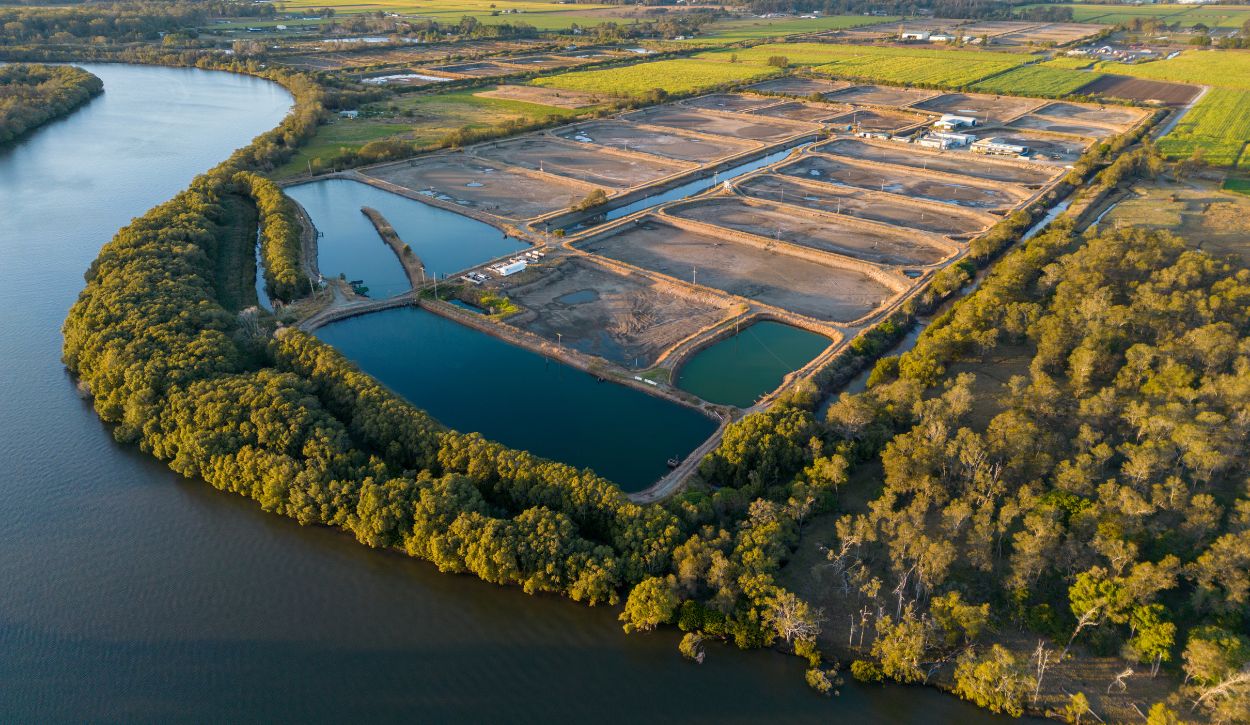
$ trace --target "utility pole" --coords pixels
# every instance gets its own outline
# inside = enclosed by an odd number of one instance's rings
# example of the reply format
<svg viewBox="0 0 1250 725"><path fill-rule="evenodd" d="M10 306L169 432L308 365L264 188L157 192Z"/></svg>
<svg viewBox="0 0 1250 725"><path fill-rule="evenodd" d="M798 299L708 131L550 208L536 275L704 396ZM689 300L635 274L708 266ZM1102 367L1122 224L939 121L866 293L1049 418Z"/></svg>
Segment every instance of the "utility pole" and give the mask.
<svg viewBox="0 0 1250 725"><path fill-rule="evenodd" d="M697 285L697 267L692 265L692 284Z"/></svg>

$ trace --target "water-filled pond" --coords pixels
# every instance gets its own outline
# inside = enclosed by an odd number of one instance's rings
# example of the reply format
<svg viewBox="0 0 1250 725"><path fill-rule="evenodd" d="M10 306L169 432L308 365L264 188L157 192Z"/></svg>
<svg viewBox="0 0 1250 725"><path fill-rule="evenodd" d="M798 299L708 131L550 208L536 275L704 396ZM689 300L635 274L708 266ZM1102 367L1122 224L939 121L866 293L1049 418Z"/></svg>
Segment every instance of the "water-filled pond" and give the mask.
<svg viewBox="0 0 1250 725"><path fill-rule="evenodd" d="M719 341L697 352L680 368L677 386L711 402L748 407L762 395L772 391L780 384L785 375L802 367L833 342L825 336L775 321L761 321L743 328L734 335Z"/></svg>
<svg viewBox="0 0 1250 725"><path fill-rule="evenodd" d="M714 431L716 422L696 411L625 386L599 381L591 375L424 310L406 306L340 321L319 329L317 335L356 362L365 371L443 423L458 430L479 432L489 439L579 467L589 467L629 491L644 489L665 474L669 457L683 458Z"/></svg>
<svg viewBox="0 0 1250 725"><path fill-rule="evenodd" d="M362 280L370 297L381 298L401 293L410 288L405 272L394 252L379 236L371 221L359 210L366 206L377 209L421 260L429 274L450 274L529 246L486 223L349 179L326 179L286 188L286 193L302 205L318 230L318 268L327 279L342 274L349 280Z"/></svg>

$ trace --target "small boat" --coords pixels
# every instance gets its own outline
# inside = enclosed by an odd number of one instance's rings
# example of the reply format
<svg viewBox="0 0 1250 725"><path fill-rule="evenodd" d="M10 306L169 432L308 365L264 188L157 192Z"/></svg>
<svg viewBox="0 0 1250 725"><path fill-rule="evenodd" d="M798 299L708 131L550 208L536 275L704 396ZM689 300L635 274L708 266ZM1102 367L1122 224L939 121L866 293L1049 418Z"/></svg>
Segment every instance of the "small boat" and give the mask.
<svg viewBox="0 0 1250 725"><path fill-rule="evenodd" d="M666 460L667 466L671 469L677 468L680 464L680 460L676 457L672 457Z"/></svg>

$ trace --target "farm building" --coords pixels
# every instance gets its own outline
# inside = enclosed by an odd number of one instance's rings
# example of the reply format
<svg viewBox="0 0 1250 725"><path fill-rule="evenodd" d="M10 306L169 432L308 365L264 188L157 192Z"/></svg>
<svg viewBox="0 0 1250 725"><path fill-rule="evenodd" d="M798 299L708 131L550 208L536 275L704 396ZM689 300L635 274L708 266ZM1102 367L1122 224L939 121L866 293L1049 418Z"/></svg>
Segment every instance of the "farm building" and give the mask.
<svg viewBox="0 0 1250 725"><path fill-rule="evenodd" d="M904 41L920 41L922 42L930 40L931 33L927 31L920 31L916 32L902 32L899 38Z"/></svg>
<svg viewBox="0 0 1250 725"><path fill-rule="evenodd" d="M946 131L952 131L958 128L965 127L972 127L977 125L977 119L969 116L956 115L952 114L944 114L938 121L933 124L935 128Z"/></svg>
<svg viewBox="0 0 1250 725"><path fill-rule="evenodd" d="M1021 145L1007 143L997 138L989 138L977 141L972 144L971 150L975 152L990 155L1015 155L1020 156L1027 155L1030 151L1029 147Z"/></svg>
<svg viewBox="0 0 1250 725"><path fill-rule="evenodd" d="M514 260L507 263L497 265L491 268L499 276L504 277L524 271L528 265L524 260Z"/></svg>

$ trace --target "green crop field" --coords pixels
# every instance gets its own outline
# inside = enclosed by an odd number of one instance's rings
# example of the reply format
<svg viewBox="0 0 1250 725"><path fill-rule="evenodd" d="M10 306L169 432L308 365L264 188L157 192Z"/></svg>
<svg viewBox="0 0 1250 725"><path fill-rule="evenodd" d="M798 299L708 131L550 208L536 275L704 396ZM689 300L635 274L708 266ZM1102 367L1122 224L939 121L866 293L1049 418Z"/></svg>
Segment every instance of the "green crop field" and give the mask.
<svg viewBox="0 0 1250 725"><path fill-rule="evenodd" d="M768 38L780 38L793 35L848 28L897 20L897 17L886 17L854 15L811 18L752 18L718 21L703 27L699 36L685 40L684 44L696 44L717 45Z"/></svg>
<svg viewBox="0 0 1250 725"><path fill-rule="evenodd" d="M945 50L893 47L840 45L815 43L794 43L790 44L767 44L739 50L724 50L699 54L698 58L723 62L735 61L741 65L765 65L771 57L785 57L791 66L812 65L818 73L899 84L930 84L956 88L966 86L987 77L1026 63L1030 60L1030 55L966 50Z"/></svg>
<svg viewBox="0 0 1250 725"><path fill-rule="evenodd" d="M1186 158L1193 154L1195 150L1201 148L1205 162L1213 165L1230 166L1237 164L1250 137L1250 91L1216 88L1208 92L1196 106L1178 123L1175 129L1160 141L1159 148L1166 155L1173 158Z"/></svg>
<svg viewBox="0 0 1250 725"><path fill-rule="evenodd" d="M1218 86L1250 90L1250 51L1222 50L1187 50L1175 58L1134 64L1124 64L1112 62L1102 62L1097 65L1097 70L1143 78Z"/></svg>
<svg viewBox="0 0 1250 725"><path fill-rule="evenodd" d="M689 58L691 59L664 60L599 70L578 71L535 79L532 83L536 85L620 96L636 96L658 88L670 93L691 93L725 84L761 79L777 73L778 69L761 64L725 63Z"/></svg>
<svg viewBox="0 0 1250 725"><path fill-rule="evenodd" d="M1089 58L1062 56L1058 56L1038 64L1042 66L1072 70L1077 70L1089 68L1093 64L1093 60Z"/></svg>
<svg viewBox="0 0 1250 725"><path fill-rule="evenodd" d="M1091 4L1041 4L1023 6L1019 9L1035 7L1059 7L1071 9L1074 22L1087 22L1105 24L1126 24L1138 19L1158 18L1170 25L1177 24L1184 29L1200 22L1213 28L1239 28L1250 16L1250 8L1239 6L1162 4L1137 6Z"/></svg>
<svg viewBox="0 0 1250 725"><path fill-rule="evenodd" d="M973 90L988 93L1009 94L1048 97L1060 97L1073 93L1083 86L1102 76L1103 74L1037 65L1012 69L1006 73L989 78L972 86Z"/></svg>
<svg viewBox="0 0 1250 725"><path fill-rule="evenodd" d="M1250 179L1239 178L1241 179L1228 178L1223 182L1222 189L1228 191L1248 195L1250 195Z"/></svg>
<svg viewBox="0 0 1250 725"><path fill-rule="evenodd" d="M282 4L287 12L305 12L316 15L322 8L332 8L337 16L379 12L395 13L408 17L454 23L466 16L472 17L483 23L526 23L540 30L564 30L575 24L589 26L620 19L634 12L631 6L588 4L561 4L557 2L533 2L526 0L372 0L361 2L349 2L345 0L287 0Z"/></svg>

